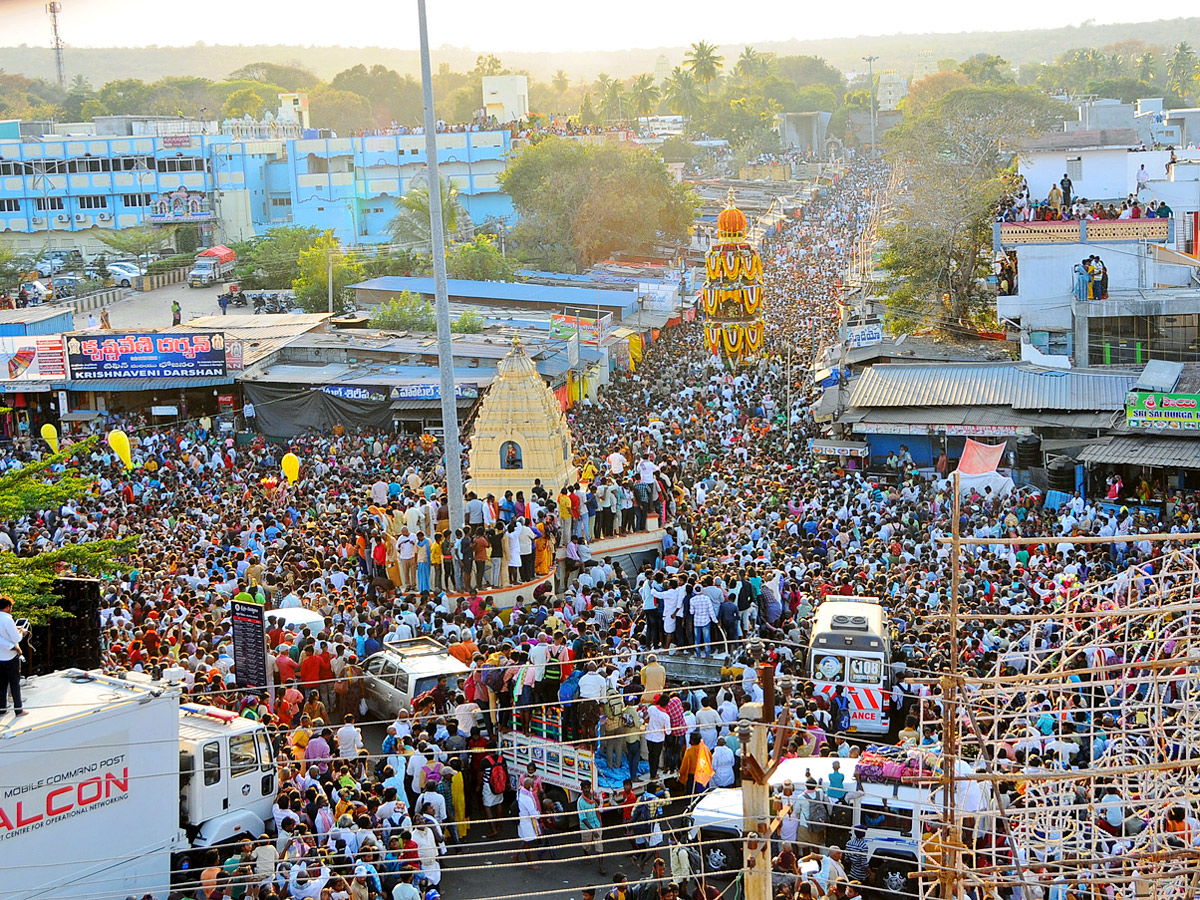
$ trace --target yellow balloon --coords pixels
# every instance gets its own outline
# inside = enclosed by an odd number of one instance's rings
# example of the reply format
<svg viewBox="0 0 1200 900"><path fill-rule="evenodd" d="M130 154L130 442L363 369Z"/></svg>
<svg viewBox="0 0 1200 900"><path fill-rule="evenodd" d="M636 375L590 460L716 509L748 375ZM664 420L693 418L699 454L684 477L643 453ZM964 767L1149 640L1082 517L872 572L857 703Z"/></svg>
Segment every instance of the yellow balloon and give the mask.
<svg viewBox="0 0 1200 900"><path fill-rule="evenodd" d="M42 426L40 430L40 434L50 447L53 453L59 452L59 438L57 430L54 425L47 423Z"/></svg>
<svg viewBox="0 0 1200 900"><path fill-rule="evenodd" d="M294 484L298 477L300 466L300 462L294 453L289 452L283 456L281 463L282 471L290 483Z"/></svg>
<svg viewBox="0 0 1200 900"><path fill-rule="evenodd" d="M127 470L133 469L131 458L131 449L128 436L122 430L112 430L107 437L107 441L112 449L123 462Z"/></svg>

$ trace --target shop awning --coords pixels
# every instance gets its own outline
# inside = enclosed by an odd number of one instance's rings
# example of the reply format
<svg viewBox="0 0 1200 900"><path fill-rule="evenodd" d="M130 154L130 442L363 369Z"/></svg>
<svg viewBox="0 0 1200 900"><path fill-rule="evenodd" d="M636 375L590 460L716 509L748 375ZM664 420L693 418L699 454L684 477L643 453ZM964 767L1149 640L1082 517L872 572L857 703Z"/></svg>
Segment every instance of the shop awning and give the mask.
<svg viewBox="0 0 1200 900"><path fill-rule="evenodd" d="M23 381L10 381L0 382L0 392L7 393L37 393L50 392L52 389L50 381L40 381L27 380Z"/></svg>
<svg viewBox="0 0 1200 900"><path fill-rule="evenodd" d="M60 422L66 423L81 422L87 422L97 418L103 417L106 413L96 410L78 410L66 413L60 416Z"/></svg>
<svg viewBox="0 0 1200 900"><path fill-rule="evenodd" d="M394 411L441 411L441 398L430 398L428 399L404 399L392 401L390 409ZM476 402L476 398L461 398L457 398L457 408L460 410L469 408Z"/></svg>
<svg viewBox="0 0 1200 900"><path fill-rule="evenodd" d="M218 386L234 384L234 379L231 375L224 377L185 377L100 379L55 383L53 387L73 391L104 391L127 392L177 390Z"/></svg>
<svg viewBox="0 0 1200 900"><path fill-rule="evenodd" d="M839 456L866 457L869 453L869 445L864 442L815 439L810 441L810 450L818 455Z"/></svg>
<svg viewBox="0 0 1200 900"><path fill-rule="evenodd" d="M1096 465L1132 465L1154 467L1200 469L1200 434L1195 438L1165 438L1140 436L1114 436L1091 443L1078 455L1080 461Z"/></svg>

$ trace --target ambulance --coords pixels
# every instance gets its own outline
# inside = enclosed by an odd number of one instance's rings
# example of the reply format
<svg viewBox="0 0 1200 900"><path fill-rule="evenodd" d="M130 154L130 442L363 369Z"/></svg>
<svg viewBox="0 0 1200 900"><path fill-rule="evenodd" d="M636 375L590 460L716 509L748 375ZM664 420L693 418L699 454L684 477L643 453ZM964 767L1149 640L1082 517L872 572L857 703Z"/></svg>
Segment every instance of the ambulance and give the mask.
<svg viewBox="0 0 1200 900"><path fill-rule="evenodd" d="M873 598L843 597L825 601L816 609L809 647L809 672L816 692L831 698L839 687L848 705L849 717L848 731L867 734L886 734L890 727L889 706L892 677L890 632L883 607Z"/></svg>

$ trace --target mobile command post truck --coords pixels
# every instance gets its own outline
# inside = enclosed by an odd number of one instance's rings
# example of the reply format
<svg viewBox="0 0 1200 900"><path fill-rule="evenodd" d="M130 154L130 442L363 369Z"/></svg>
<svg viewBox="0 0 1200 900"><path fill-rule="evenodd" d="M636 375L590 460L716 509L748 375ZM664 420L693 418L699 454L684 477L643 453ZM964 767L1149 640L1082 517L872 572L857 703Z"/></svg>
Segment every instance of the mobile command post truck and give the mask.
<svg viewBox="0 0 1200 900"><path fill-rule="evenodd" d="M172 872L195 866L203 848L262 833L276 794L276 777L266 729L260 724L209 706L180 706L177 689L138 675L125 680L70 669L30 679L23 694L27 716L0 724L0 895L7 900L108 900L151 893L163 898L171 888Z"/></svg>

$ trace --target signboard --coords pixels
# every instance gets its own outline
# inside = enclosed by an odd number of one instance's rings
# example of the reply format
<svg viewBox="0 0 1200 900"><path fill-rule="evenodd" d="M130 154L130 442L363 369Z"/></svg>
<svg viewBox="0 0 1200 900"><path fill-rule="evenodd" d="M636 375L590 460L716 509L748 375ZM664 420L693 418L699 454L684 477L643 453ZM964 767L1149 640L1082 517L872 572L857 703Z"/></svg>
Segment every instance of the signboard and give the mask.
<svg viewBox="0 0 1200 900"><path fill-rule="evenodd" d="M105 337L70 337L65 341L71 378L77 381L124 378L227 377L224 334L220 332L211 333L190 332L186 333L120 333Z"/></svg>
<svg viewBox="0 0 1200 900"><path fill-rule="evenodd" d="M12 382L33 382L53 380L66 380L66 359L61 335L41 337L24 336L0 338L0 379Z"/></svg>
<svg viewBox="0 0 1200 900"><path fill-rule="evenodd" d="M328 395L344 399L362 401L383 403L388 400L388 393L385 388L378 387L343 385L331 385L322 387L322 391Z"/></svg>
<svg viewBox="0 0 1200 900"><path fill-rule="evenodd" d="M178 416L179 412L177 406L162 406L151 406L151 414L155 416L166 417Z"/></svg>
<svg viewBox="0 0 1200 900"><path fill-rule="evenodd" d="M252 602L240 602L232 599L231 606L233 649L237 686L251 688L266 687L267 677L265 653L266 640L264 618L264 607Z"/></svg>
<svg viewBox="0 0 1200 900"><path fill-rule="evenodd" d="M433 400L440 399L440 385L436 383L415 383L417 384L397 385L392 387L389 394L391 400ZM455 384L455 396L459 399L474 399L478 397L479 393L477 385L469 384Z"/></svg>
<svg viewBox="0 0 1200 900"><path fill-rule="evenodd" d="M853 427L854 432L862 434L913 435L939 435L944 433L949 436L1011 436L1032 433L1032 428L1004 425L924 425L857 423Z"/></svg>
<svg viewBox="0 0 1200 900"><path fill-rule="evenodd" d="M602 343L612 324L612 314L607 314L599 319L573 316L564 314L553 314L550 327L550 338L567 341L574 338L578 335L581 343L596 346Z"/></svg>
<svg viewBox="0 0 1200 900"><path fill-rule="evenodd" d="M1126 423L1128 428L1182 430L1195 430L1200 427L1200 394L1141 392L1129 392L1126 397Z"/></svg>
<svg viewBox="0 0 1200 900"><path fill-rule="evenodd" d="M192 135L166 135L161 138L163 147L166 148L190 148L192 144Z"/></svg>
<svg viewBox="0 0 1200 900"><path fill-rule="evenodd" d="M852 349L863 348L877 345L883 342L883 331L882 324L872 324L848 327L846 331L846 338L848 346Z"/></svg>
<svg viewBox="0 0 1200 900"><path fill-rule="evenodd" d="M233 371L241 371L244 367L244 341L236 339L227 340L226 349L226 362L228 370Z"/></svg>

